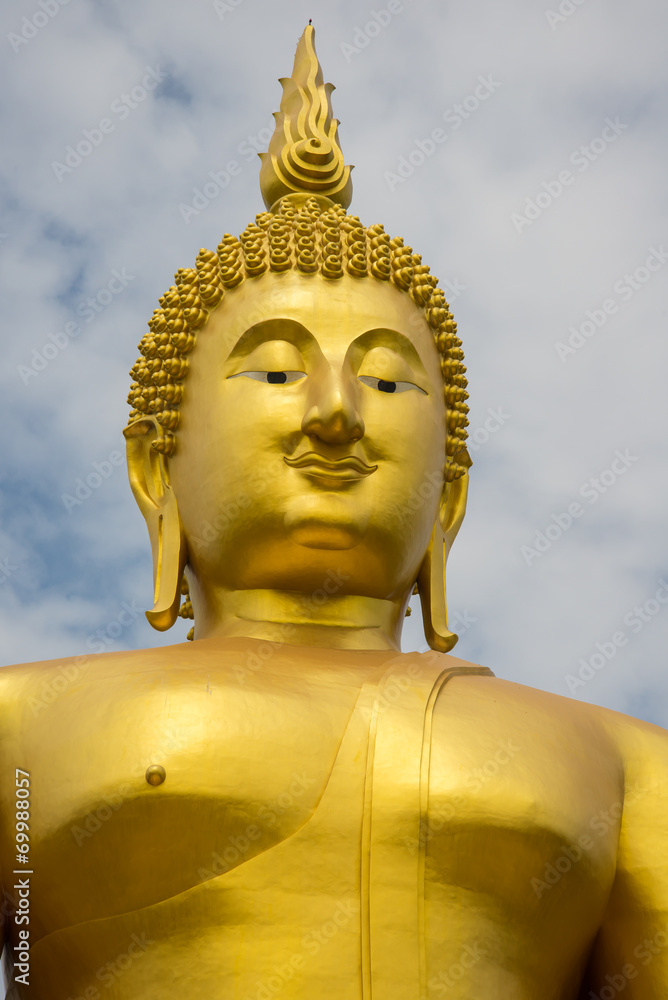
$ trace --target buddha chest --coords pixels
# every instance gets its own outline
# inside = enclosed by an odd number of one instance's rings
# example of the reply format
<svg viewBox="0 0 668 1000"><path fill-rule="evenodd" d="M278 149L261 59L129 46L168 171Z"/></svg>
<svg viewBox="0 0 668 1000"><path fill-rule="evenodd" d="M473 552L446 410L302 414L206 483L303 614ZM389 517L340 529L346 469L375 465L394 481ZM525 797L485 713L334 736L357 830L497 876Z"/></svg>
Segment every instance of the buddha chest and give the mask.
<svg viewBox="0 0 668 1000"><path fill-rule="evenodd" d="M486 989L491 968L499 976L494 950L501 925L508 937L504 954L522 953L533 938L554 939L554 975L578 974L604 904L614 869L619 789L614 761L599 750L594 736L546 710L530 716L514 687L487 677L454 677L432 700L426 732L425 709L407 665L419 658L395 657L388 674L387 654L341 655L339 669L284 654L254 670L235 652L197 666L175 662L140 671L128 669L71 685L19 740L6 739L14 764L31 773L34 955L48 983L57 969L79 969L61 1000L101 983L119 1000L173 996L169 955L181 947L198 955L197 977L187 983L208 997L255 997L265 980L290 981L290 995L364 997L367 984L394 974L386 953L406 947L406 965L420 952L434 994L451 987L461 963L473 963L467 977ZM122 978L113 962L133 945L136 952ZM506 995L524 997L523 986L507 972ZM4 841L4 869L12 865L11 842ZM164 993L147 992L164 979Z"/></svg>

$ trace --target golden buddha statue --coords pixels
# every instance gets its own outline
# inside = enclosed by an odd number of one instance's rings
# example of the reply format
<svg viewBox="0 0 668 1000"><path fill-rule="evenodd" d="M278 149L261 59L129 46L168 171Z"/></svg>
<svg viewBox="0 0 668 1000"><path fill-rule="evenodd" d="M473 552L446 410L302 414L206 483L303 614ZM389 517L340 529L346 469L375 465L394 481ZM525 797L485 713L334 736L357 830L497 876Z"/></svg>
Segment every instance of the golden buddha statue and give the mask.
<svg viewBox="0 0 668 1000"><path fill-rule="evenodd" d="M663 730L622 715L495 678L489 670L447 655L457 639L446 626L445 563L465 511L468 477L466 384L460 340L443 291L412 249L346 212L351 199L350 168L345 165L309 26L302 35L260 178L267 209L237 239L226 234L216 252L200 251L195 269L181 269L150 321L133 374L127 442L131 486L148 526L154 561L155 607L146 615L155 629L168 629L179 615L195 618L193 643L95 656L86 664L61 660L1 670L4 924L11 1000L412 1000L444 996L459 1000L612 1000L659 1000L668 996L668 741ZM410 596L417 585L430 654L400 653L400 634ZM26 709L46 686L56 694L39 714Z"/></svg>

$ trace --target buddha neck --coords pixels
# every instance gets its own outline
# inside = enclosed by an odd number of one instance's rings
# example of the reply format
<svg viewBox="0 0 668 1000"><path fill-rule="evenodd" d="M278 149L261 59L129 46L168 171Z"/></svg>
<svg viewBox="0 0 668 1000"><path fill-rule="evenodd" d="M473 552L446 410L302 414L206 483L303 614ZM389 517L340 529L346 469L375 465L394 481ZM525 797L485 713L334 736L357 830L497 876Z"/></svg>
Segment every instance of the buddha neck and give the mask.
<svg viewBox="0 0 668 1000"><path fill-rule="evenodd" d="M216 591L203 594L196 586L191 588L196 624L196 638L216 638L245 637L296 645L357 650L400 649L401 628L405 612L405 603L362 596L327 594L325 590L311 594L273 590Z"/></svg>

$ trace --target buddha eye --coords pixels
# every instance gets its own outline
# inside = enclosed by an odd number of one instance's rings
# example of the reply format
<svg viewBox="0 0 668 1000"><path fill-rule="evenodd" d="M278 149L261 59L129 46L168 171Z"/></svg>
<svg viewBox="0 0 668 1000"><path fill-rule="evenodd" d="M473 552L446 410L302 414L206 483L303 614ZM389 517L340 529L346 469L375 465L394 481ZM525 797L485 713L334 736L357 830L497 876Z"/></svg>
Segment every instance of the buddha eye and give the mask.
<svg viewBox="0 0 668 1000"><path fill-rule="evenodd" d="M231 378L245 377L269 384L282 384L295 382L305 377L306 372L296 371L248 371L238 373L228 377Z"/></svg>
<svg viewBox="0 0 668 1000"><path fill-rule="evenodd" d="M399 393L411 390L416 390L424 394L427 394L426 390L413 383L405 381L392 381L370 376L358 376L359 380L364 384L378 391L389 393Z"/></svg>

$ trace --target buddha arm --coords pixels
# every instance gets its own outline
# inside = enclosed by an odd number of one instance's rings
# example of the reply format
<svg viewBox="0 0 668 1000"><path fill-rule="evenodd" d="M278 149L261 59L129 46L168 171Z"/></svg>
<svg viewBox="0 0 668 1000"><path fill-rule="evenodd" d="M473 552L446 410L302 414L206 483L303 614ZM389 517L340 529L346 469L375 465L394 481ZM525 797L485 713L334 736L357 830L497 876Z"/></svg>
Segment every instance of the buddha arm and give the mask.
<svg viewBox="0 0 668 1000"><path fill-rule="evenodd" d="M617 733L617 739L623 753L625 769L625 795L618 848L617 870L604 921L594 946L589 971L588 987L598 995L604 986L624 993L625 1000L649 1000L668 996L668 733L655 726L625 718Z"/></svg>

